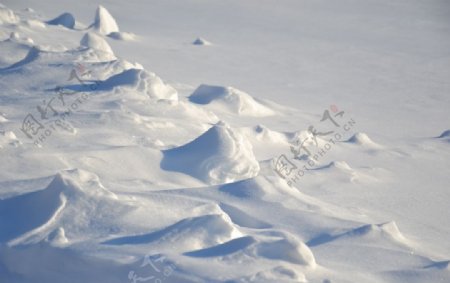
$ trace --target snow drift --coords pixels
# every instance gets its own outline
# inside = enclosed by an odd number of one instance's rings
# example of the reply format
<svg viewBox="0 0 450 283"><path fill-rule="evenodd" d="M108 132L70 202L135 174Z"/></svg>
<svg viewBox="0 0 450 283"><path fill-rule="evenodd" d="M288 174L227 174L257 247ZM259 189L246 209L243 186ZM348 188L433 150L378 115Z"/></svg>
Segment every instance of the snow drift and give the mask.
<svg viewBox="0 0 450 283"><path fill-rule="evenodd" d="M189 100L193 103L212 106L214 110L231 112L237 114L247 116L253 116L257 117L275 115L274 111L257 101L248 94L232 87L228 87L205 85L201 85L189 96Z"/></svg>
<svg viewBox="0 0 450 283"><path fill-rule="evenodd" d="M97 176L86 171L76 169L62 172L56 175L48 187L42 190L6 199L0 201L0 242L8 242L13 245L21 243L36 242L46 238L50 241L55 241L57 245L68 241L66 236L72 237L79 234L83 234L91 232L98 233L104 229L109 230L109 222L129 208L125 205L120 203L116 195L104 188Z"/></svg>
<svg viewBox="0 0 450 283"><path fill-rule="evenodd" d="M347 142L369 148L376 149L381 148L381 145L378 144L372 141L367 134L363 133L356 133L350 139L349 138Z"/></svg>
<svg viewBox="0 0 450 283"><path fill-rule="evenodd" d="M450 130L447 130L443 132L442 131L441 135L440 135L437 137L443 139L447 138L450 138Z"/></svg>
<svg viewBox="0 0 450 283"><path fill-rule="evenodd" d="M281 239L267 239L261 240L256 237L248 236L243 236L218 245L185 253L185 255L192 257L200 257L204 258L229 256L234 253L234 258L238 256L242 257L242 255L263 257L268 259L275 260L285 261L290 263L312 267L312 268L316 267L316 262L312 251L303 243L291 236Z"/></svg>
<svg viewBox="0 0 450 283"><path fill-rule="evenodd" d="M0 149L9 145L12 146L17 147L20 143L13 131L1 131L0 129ZM0 122L2 122L2 117L0 114Z"/></svg>
<svg viewBox="0 0 450 283"><path fill-rule="evenodd" d="M211 45L211 42L210 42L203 38L200 37L198 38L195 40L194 40L192 44L195 45L205 45L207 46Z"/></svg>
<svg viewBox="0 0 450 283"><path fill-rule="evenodd" d="M109 44L106 41L106 40L99 36L91 32L87 32L83 37L80 42L81 47L82 46L91 48L95 50L111 54L113 55L113 51Z"/></svg>
<svg viewBox="0 0 450 283"><path fill-rule="evenodd" d="M18 42L15 40L10 38L0 42L0 47L2 51L2 56L0 56L0 68L5 68L10 66L24 59L27 55L33 57L35 57L31 55L36 55L35 49L31 54L30 51L33 47L30 46L30 45Z"/></svg>
<svg viewBox="0 0 450 283"><path fill-rule="evenodd" d="M155 74L142 69L137 69L133 68L124 71L118 74L112 76L100 83L98 89L100 90L109 91L115 88L124 88L130 90L130 89L147 94L150 98L158 100L161 99L176 101L178 100L178 96L177 92L174 88L169 85L164 83L161 78L160 78Z"/></svg>
<svg viewBox="0 0 450 283"><path fill-rule="evenodd" d="M3 123L8 121L8 120L5 116L4 114L0 113L0 123Z"/></svg>
<svg viewBox="0 0 450 283"><path fill-rule="evenodd" d="M132 43L114 41L123 56L130 56L141 64L115 58L108 43L113 39L128 40L135 35L120 32L115 20L102 6L97 10L95 24L88 28L67 28L45 24L49 18L29 10L2 13L0 52L0 204L0 280L10 283L109 282L140 281L130 275L141 276L144 254L168 257L161 270L174 262L178 271L162 282L256 282L261 283L324 282L428 282L449 281L447 227L439 223L445 220L448 149L449 134L444 132L440 139L420 138L422 132L436 136L448 128L445 118L444 52L417 52L404 46L405 56L395 56L388 44L369 34L370 44L349 49L325 40L318 46L316 40L300 36L311 31L308 23L324 5L321 0L303 9L293 0L288 5L266 6L256 12L254 6L239 0L230 5L219 5L214 1L204 1L201 12L208 17L197 20L198 6L175 1L139 2L143 9L112 0L115 10L143 39ZM389 140L399 142L394 150L405 154L373 154L372 141L366 136L345 130L354 112L376 118L383 107L386 111L376 123L365 123L366 130L381 138L390 133ZM301 111L253 97L233 88L202 85L192 94L192 87L199 79L235 81L252 89L264 90L263 96L281 96L293 106L301 104ZM53 132L39 148L20 129L28 113ZM192 32L212 34L216 27L225 32L220 37L221 46L211 48L191 46ZM364 5L354 2L351 11L340 3L331 8L344 18L334 24L354 27L353 16ZM292 163L297 182L293 187L274 170L273 159ZM386 83L370 83L382 97L376 106L363 104L368 86L349 83L366 81L392 79ZM183 96L191 94L191 98L178 100L177 92L152 73L143 69L142 65L152 65L173 79L182 79L173 83ZM411 38L422 38L432 25L436 34L443 34L442 25L423 17L422 9L415 11L428 25L421 25L420 34L400 37L404 44ZM309 149L327 153L310 168L302 167L315 158L302 156L297 142L306 140ZM330 136L318 136L315 144L311 131L299 131L311 125L319 132L340 132L343 138L326 149ZM325 103L335 102L337 92L345 105L331 105L327 113L342 127L319 118ZM402 94L405 82L435 76L435 80L417 85L416 92ZM65 117L67 128L52 123L79 99L83 101ZM395 7L379 1L383 11L407 7L412 12L418 5L401 3ZM54 24L72 27L75 19L65 16L52 20ZM50 5L44 0L39 10L67 8L57 1ZM223 29L223 23L246 27L245 34L236 34L235 28ZM230 21L225 17L237 7L242 16ZM319 38L330 36L321 31L327 24L312 27ZM392 218L405 229L404 238L394 222L373 225ZM363 59L353 64L346 64L347 71L340 72L347 58ZM199 27L194 31L172 29L180 26L180 19L188 27ZM280 33L288 22L302 28ZM402 21L390 21L390 36L396 36L395 25ZM70 2L78 7L76 16L87 18L78 4ZM402 108L392 101L392 96L408 105ZM398 66L408 65L407 72L395 72ZM411 109L421 109L426 118L419 117ZM233 128L217 123L221 118L229 122ZM60 171L69 168L83 168L99 175L80 170ZM418 66L406 64L406 60L425 63ZM166 12L175 7L179 8L168 18ZM17 1L10 1L12 6L24 6ZM433 66L444 72L429 72ZM407 139L401 130L407 124ZM36 127L38 137L46 132ZM435 129L430 129L429 121L435 121ZM344 44L355 46L347 37ZM364 72L355 79L355 70ZM346 107L361 107L355 112ZM203 38L196 43L207 44Z"/></svg>
<svg viewBox="0 0 450 283"><path fill-rule="evenodd" d="M11 10L0 4L0 24L7 24L16 23L19 21L19 17Z"/></svg>
<svg viewBox="0 0 450 283"><path fill-rule="evenodd" d="M254 156L251 145L242 135L238 134L223 122L217 124L193 141L180 147L164 151L164 157L161 163L161 167L166 170L177 171L185 173L211 184L229 183L241 179L251 178L257 175L259 171L259 165Z"/></svg>
<svg viewBox="0 0 450 283"><path fill-rule="evenodd" d="M95 30L99 33L105 35L107 35L114 32L119 32L119 28L115 20L112 15L111 15L107 9L100 5L99 5L96 11L95 18L93 25L94 29Z"/></svg>
<svg viewBox="0 0 450 283"><path fill-rule="evenodd" d="M47 24L52 25L60 25L70 29L73 29L75 26L75 20L74 16L70 13L64 13L49 21L47 21Z"/></svg>
<svg viewBox="0 0 450 283"><path fill-rule="evenodd" d="M147 244L152 242L156 242L160 245L167 243L173 248L176 245L183 249L196 249L219 244L241 235L241 234L234 226L229 217L225 214L212 214L195 217L186 218L172 225L147 234L136 235L116 238L104 242L104 244L113 245Z"/></svg>

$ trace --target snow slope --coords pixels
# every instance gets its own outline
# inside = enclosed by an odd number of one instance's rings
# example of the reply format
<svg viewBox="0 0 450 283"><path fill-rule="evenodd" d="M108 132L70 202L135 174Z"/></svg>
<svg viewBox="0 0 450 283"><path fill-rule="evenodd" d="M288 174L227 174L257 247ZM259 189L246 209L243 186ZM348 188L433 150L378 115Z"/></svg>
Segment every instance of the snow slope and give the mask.
<svg viewBox="0 0 450 283"><path fill-rule="evenodd" d="M157 0L148 2L107 0L101 6L87 1L65 3L52 0L37 2L6 0L0 10L0 282L317 282L449 282L450 232L448 205L449 127L447 109L450 104L447 78L450 71L448 5L445 1L338 1L193 1Z"/></svg>

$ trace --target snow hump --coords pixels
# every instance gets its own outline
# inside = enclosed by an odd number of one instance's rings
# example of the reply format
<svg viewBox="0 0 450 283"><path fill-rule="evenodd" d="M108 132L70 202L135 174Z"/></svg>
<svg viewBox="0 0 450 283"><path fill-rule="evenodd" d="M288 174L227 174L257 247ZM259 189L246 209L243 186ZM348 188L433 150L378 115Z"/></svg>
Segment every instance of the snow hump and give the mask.
<svg viewBox="0 0 450 283"><path fill-rule="evenodd" d="M251 178L258 174L260 167L253 153L251 144L241 135L234 131L225 123L219 122L203 134L188 144L172 149L164 151L164 157L161 163L161 167L166 170L182 172L204 181L210 184L216 184L233 182L237 180Z"/></svg>
<svg viewBox="0 0 450 283"><path fill-rule="evenodd" d="M217 110L222 111L226 111L245 116L253 116L257 117L275 115L274 111L263 105L248 94L232 87L215 86L207 85L200 85L189 98L190 101L197 104L209 105L213 106Z"/></svg>
<svg viewBox="0 0 450 283"><path fill-rule="evenodd" d="M112 48L110 46L102 37L90 32L87 32L83 37L80 42L80 46L88 47L98 51L101 51L106 53L113 54Z"/></svg>
<svg viewBox="0 0 450 283"><path fill-rule="evenodd" d="M73 29L75 26L75 19L73 15L69 13L63 13L57 17L47 22L47 24L52 25L60 25L70 29Z"/></svg>

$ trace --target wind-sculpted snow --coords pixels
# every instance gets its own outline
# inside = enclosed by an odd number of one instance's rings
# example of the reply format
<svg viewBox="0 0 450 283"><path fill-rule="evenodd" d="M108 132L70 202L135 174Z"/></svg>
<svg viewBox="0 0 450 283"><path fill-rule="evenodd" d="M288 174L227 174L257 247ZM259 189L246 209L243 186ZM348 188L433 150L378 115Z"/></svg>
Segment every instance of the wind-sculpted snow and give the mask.
<svg viewBox="0 0 450 283"><path fill-rule="evenodd" d="M73 15L69 13L63 13L57 17L47 22L47 24L52 25L60 25L70 29L73 29L75 26L75 19Z"/></svg>
<svg viewBox="0 0 450 283"><path fill-rule="evenodd" d="M100 5L98 7L96 11L95 18L93 25L94 29L99 33L105 35L107 35L114 32L119 32L119 28L115 20L112 16L107 9Z"/></svg>
<svg viewBox="0 0 450 283"><path fill-rule="evenodd" d="M200 37L198 38L193 41L193 45L205 46L212 45L212 43L203 38Z"/></svg>
<svg viewBox="0 0 450 283"><path fill-rule="evenodd" d="M357 133L351 137L347 142L350 143L355 144L360 146L374 149L378 149L382 147L381 146L374 142L369 138L367 134L363 133Z"/></svg>
<svg viewBox="0 0 450 283"><path fill-rule="evenodd" d="M0 64L0 69L6 68L15 63L26 57L32 48L32 47L27 44L21 43L11 38L9 38L0 42L2 53Z"/></svg>
<svg viewBox="0 0 450 283"><path fill-rule="evenodd" d="M15 23L19 21L19 17L10 9L9 9L1 4L0 5L0 24L10 24Z"/></svg>
<svg viewBox="0 0 450 283"><path fill-rule="evenodd" d="M430 107L442 107L448 102L447 83L438 84L446 72L446 56L430 51L431 62L414 56L427 53L422 44L407 49L410 31L426 30L434 23L406 4L375 4L341 3L260 3L256 1L186 1L158 0L139 3L111 0L107 8L79 2L53 3L43 0L40 7L10 9L0 4L0 282L16 283L141 282L243 282L272 283L314 282L321 283L352 282L449 282L448 205L448 169L450 132L447 125L426 109ZM365 62L375 71L365 78L370 85L362 90L352 76L364 71ZM417 80L420 94L400 98L388 91L406 89ZM408 33L389 38L390 27L407 26ZM407 21L397 7L414 10L414 21ZM348 20L365 22L363 27L346 24ZM266 97L290 103L289 107L270 101ZM441 45L436 39L418 36L433 44ZM368 42L375 44L382 36L383 42L373 50ZM21 6L23 1L9 1L12 8ZM392 130L378 127L395 115L388 123ZM423 79L416 71L428 67ZM430 95L421 85L432 84ZM418 120L429 121L425 130ZM396 50L383 50L392 43ZM381 25L371 23L389 23L389 29ZM442 24L434 32L446 29ZM120 31L125 27L134 33Z"/></svg>
<svg viewBox="0 0 450 283"><path fill-rule="evenodd" d="M210 128L209 130L193 141L183 146L168 150L164 152L164 159L162 160L161 167L166 170L179 171L190 175L210 184L214 184L227 183L256 176L259 171L259 165L253 154L251 144L241 135L234 131L227 125L223 123L219 123Z"/></svg>
<svg viewBox="0 0 450 283"><path fill-rule="evenodd" d="M108 53L112 55L113 55L113 52L106 40L101 37L100 36L90 32L84 35L80 42L80 46L88 47L96 50L97 51Z"/></svg>
<svg viewBox="0 0 450 283"><path fill-rule="evenodd" d="M74 239L86 233L108 233L102 229L110 229L107 223L131 208L119 202L117 196L104 188L96 175L80 170L70 170L56 175L52 182L43 190L1 200L0 205L1 216L0 221L0 242L7 242L14 245L41 241L50 236L50 242L64 243L69 241L65 238Z"/></svg>
<svg viewBox="0 0 450 283"><path fill-rule="evenodd" d="M165 84L160 78L153 73L140 69L130 69L124 71L121 73L113 76L101 83L100 89L105 90L112 90L113 88L122 86L131 88L137 91L145 93L154 99L164 99L176 101L178 100L177 92L174 88L169 85Z"/></svg>
<svg viewBox="0 0 450 283"><path fill-rule="evenodd" d="M237 89L231 87L227 87L204 85L200 85L189 98L191 102L203 105L211 105L212 109L219 111L229 111L239 115L260 117L261 116L270 116L275 114L274 111L263 105L246 93Z"/></svg>

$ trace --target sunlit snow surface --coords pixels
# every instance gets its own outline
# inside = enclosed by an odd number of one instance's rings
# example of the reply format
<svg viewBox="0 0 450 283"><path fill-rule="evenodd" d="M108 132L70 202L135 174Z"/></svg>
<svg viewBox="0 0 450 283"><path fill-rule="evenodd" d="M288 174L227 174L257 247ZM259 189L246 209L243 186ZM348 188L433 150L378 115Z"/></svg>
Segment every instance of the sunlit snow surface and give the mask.
<svg viewBox="0 0 450 283"><path fill-rule="evenodd" d="M321 282L450 282L450 223L449 202L450 128L448 110L450 103L450 5L445 1L175 1L105 1L101 7L87 1L66 2L46 1L4 1L0 8L0 282L106 282Z"/></svg>

